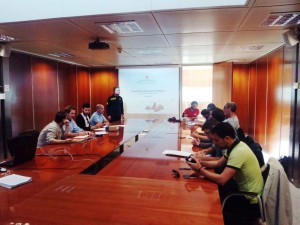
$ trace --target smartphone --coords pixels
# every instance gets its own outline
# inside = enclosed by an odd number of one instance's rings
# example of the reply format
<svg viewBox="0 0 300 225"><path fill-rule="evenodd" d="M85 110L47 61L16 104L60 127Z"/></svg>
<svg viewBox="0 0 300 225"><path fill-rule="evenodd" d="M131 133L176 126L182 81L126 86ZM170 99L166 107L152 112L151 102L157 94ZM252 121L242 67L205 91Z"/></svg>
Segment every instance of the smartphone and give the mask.
<svg viewBox="0 0 300 225"><path fill-rule="evenodd" d="M191 174L184 174L183 177L185 179L193 179L197 178L197 175Z"/></svg>

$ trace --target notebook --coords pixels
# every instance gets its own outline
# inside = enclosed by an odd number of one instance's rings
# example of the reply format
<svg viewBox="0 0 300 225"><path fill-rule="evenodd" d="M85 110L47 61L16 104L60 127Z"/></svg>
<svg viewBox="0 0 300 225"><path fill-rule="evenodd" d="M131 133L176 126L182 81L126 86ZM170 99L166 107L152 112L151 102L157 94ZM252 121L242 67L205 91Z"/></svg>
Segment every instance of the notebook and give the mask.
<svg viewBox="0 0 300 225"><path fill-rule="evenodd" d="M15 187L29 182L33 180L32 179L31 177L23 176L15 174L13 174L11 175L5 176L1 178L0 179L0 186L11 189Z"/></svg>
<svg viewBox="0 0 300 225"><path fill-rule="evenodd" d="M28 134L23 134L25 135L20 135L16 137L7 140L7 143L8 149L12 157L12 158L7 160L0 163L0 166L9 167L18 165L30 160L31 160L35 157L37 142L37 138L32 136Z"/></svg>

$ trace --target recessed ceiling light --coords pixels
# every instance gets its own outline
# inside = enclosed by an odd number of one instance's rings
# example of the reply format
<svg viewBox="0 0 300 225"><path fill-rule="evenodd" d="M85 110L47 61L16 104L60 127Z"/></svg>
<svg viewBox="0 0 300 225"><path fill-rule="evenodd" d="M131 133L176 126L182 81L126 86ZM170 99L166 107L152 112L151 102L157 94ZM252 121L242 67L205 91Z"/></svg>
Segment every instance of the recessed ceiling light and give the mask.
<svg viewBox="0 0 300 225"><path fill-rule="evenodd" d="M48 55L60 58L71 58L75 56L67 53L59 52L61 53L49 53Z"/></svg>
<svg viewBox="0 0 300 225"><path fill-rule="evenodd" d="M15 38L7 35L1 34L0 34L0 41L3 41L8 42L18 40Z"/></svg>
<svg viewBox="0 0 300 225"><path fill-rule="evenodd" d="M300 12L290 12L288 13L274 13L270 14L268 18L263 21L262 25L267 26L278 26L295 25L300 24Z"/></svg>
<svg viewBox="0 0 300 225"><path fill-rule="evenodd" d="M98 25L108 31L109 33L114 34L123 34L138 33L143 32L143 31L138 24L134 21L119 21L119 22L101 23L97 23Z"/></svg>
<svg viewBox="0 0 300 225"><path fill-rule="evenodd" d="M163 52L159 49L141 49L136 51L141 55L161 55L162 53Z"/></svg>

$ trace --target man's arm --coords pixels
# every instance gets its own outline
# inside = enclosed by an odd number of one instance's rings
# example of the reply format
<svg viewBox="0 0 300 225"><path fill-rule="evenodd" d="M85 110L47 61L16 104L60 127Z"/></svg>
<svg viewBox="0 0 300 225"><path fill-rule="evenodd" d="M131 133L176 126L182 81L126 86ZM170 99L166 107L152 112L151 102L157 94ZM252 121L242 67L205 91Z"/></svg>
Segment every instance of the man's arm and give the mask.
<svg viewBox="0 0 300 225"><path fill-rule="evenodd" d="M237 171L234 169L229 167L225 167L224 171L220 174L215 173L207 170L201 167L201 168L198 173L202 175L206 178L218 184L223 186L224 185L231 179L232 179L234 175L235 175Z"/></svg>
<svg viewBox="0 0 300 225"><path fill-rule="evenodd" d="M74 120L73 119L70 123L72 124L69 126L69 130L71 126L72 127L72 131L71 129L69 133L67 133L67 137L70 138L72 138L78 136L87 135L88 133L88 132L83 130L82 128L78 127L78 126Z"/></svg>
<svg viewBox="0 0 300 225"><path fill-rule="evenodd" d="M227 161L226 158L223 157L217 161L204 161L200 163L200 162L196 157L192 156L192 158L197 162L195 163L187 162L187 163L192 169L193 170L197 172L201 175L202 175L206 178L220 185L225 185L229 180L233 178L237 171L234 169L229 167L225 167L224 171L220 174L217 174L213 172L207 170L203 168L203 166L206 167L214 168L225 165Z"/></svg>
<svg viewBox="0 0 300 225"><path fill-rule="evenodd" d="M64 136L63 138L62 136L63 139L59 139L59 137L57 137L57 134L54 128L50 129L52 128L48 129L48 131L46 135L46 142L49 144L58 144L71 143L71 139L64 139ZM69 126L66 126L66 129L69 129Z"/></svg>
<svg viewBox="0 0 300 225"><path fill-rule="evenodd" d="M196 132L194 132L190 135L195 138L197 138L201 140L209 140L209 139L206 135L200 134L199 133L195 131Z"/></svg>
<svg viewBox="0 0 300 225"><path fill-rule="evenodd" d="M55 138L51 139L50 139L49 143L52 144L60 144L71 143L72 141L72 139L68 138L63 140L59 139L53 139Z"/></svg>
<svg viewBox="0 0 300 225"><path fill-rule="evenodd" d="M227 161L225 157L220 158L219 160L211 161L200 161L198 158L194 157L196 161L197 162L199 163L199 167L203 166L204 167L211 168L215 168L220 167L225 165Z"/></svg>
<svg viewBox="0 0 300 225"><path fill-rule="evenodd" d="M124 117L124 113L123 100L121 96L121 98L121 116Z"/></svg>
<svg viewBox="0 0 300 225"><path fill-rule="evenodd" d="M111 103L110 96L107 100L106 112L109 120L111 116L111 111L110 106L111 108Z"/></svg>

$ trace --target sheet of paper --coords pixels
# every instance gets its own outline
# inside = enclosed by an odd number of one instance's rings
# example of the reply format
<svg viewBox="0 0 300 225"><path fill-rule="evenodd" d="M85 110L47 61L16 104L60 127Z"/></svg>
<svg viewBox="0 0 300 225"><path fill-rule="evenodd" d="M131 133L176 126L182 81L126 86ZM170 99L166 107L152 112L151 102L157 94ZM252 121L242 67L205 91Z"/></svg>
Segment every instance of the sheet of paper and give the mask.
<svg viewBox="0 0 300 225"><path fill-rule="evenodd" d="M74 139L84 139L89 137L89 135L83 135L79 136L75 136Z"/></svg>
<svg viewBox="0 0 300 225"><path fill-rule="evenodd" d="M105 127L101 127L103 128L97 128L93 130L95 131L105 131Z"/></svg>
<svg viewBox="0 0 300 225"><path fill-rule="evenodd" d="M97 135L104 135L108 133L105 131L98 131L94 133Z"/></svg>
<svg viewBox="0 0 300 225"><path fill-rule="evenodd" d="M182 157L187 157L191 155L192 154L194 153L185 151L171 150L166 150L162 152L164 153L162 154L165 154L167 156Z"/></svg>

